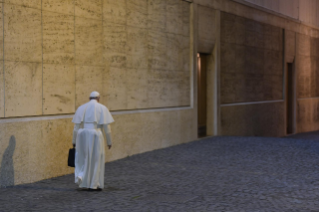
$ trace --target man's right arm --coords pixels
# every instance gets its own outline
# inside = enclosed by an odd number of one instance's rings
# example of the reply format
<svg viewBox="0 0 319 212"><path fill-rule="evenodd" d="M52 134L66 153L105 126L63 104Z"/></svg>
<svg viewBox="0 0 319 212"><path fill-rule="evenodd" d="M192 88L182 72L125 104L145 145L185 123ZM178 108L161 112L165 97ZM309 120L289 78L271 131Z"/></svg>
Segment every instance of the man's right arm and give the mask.
<svg viewBox="0 0 319 212"><path fill-rule="evenodd" d="M73 136L72 143L74 147L76 144L76 140L78 131L80 128L80 124L76 124L74 125Z"/></svg>
<svg viewBox="0 0 319 212"><path fill-rule="evenodd" d="M109 149L111 149L112 145L111 132L111 128L109 124L105 124L104 126L103 124L103 129L107 143Z"/></svg>

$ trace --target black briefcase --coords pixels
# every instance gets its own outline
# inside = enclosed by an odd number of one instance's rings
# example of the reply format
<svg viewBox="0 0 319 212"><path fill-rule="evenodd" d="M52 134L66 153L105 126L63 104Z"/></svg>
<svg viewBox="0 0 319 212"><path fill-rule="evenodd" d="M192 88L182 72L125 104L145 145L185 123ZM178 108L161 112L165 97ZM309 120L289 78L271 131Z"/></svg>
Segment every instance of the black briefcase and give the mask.
<svg viewBox="0 0 319 212"><path fill-rule="evenodd" d="M69 148L68 162L68 166L73 167L75 167L75 153L76 149L75 148L71 148L70 150Z"/></svg>

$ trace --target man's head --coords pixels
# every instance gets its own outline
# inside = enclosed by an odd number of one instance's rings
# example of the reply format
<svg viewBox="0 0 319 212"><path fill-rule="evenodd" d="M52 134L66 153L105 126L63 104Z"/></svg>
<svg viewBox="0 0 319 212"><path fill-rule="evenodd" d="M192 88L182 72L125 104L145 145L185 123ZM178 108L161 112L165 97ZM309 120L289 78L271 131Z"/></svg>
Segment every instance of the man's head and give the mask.
<svg viewBox="0 0 319 212"><path fill-rule="evenodd" d="M98 103L100 99L100 95L97 91L93 91L90 95L90 100L94 99L98 101Z"/></svg>

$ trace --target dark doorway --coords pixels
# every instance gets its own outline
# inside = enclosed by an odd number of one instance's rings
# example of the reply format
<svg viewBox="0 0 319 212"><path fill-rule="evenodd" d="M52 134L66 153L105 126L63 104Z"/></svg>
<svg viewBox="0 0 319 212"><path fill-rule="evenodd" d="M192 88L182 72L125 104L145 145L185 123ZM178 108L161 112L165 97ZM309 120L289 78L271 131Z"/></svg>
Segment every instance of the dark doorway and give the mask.
<svg viewBox="0 0 319 212"><path fill-rule="evenodd" d="M207 74L207 55L203 54L198 54L197 57L197 62L198 66L197 69L198 89L197 93L198 99L198 137L205 137L207 134L206 130L207 116L207 78L206 80Z"/></svg>
<svg viewBox="0 0 319 212"><path fill-rule="evenodd" d="M287 63L286 85L286 127L287 125L286 133L289 134L293 134L294 132L294 80L293 63Z"/></svg>

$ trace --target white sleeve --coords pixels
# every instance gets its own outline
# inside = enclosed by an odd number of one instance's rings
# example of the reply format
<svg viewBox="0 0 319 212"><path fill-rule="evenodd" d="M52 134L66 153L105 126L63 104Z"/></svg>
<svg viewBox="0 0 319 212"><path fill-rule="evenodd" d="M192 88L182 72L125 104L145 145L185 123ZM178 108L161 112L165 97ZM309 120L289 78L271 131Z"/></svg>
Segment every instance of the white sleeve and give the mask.
<svg viewBox="0 0 319 212"><path fill-rule="evenodd" d="M107 145L111 146L112 145L111 132L111 128L109 124L105 124L104 126L103 124L103 129L107 143Z"/></svg>
<svg viewBox="0 0 319 212"><path fill-rule="evenodd" d="M72 144L76 144L77 133L80 128L80 124L75 124L74 126L73 135Z"/></svg>

